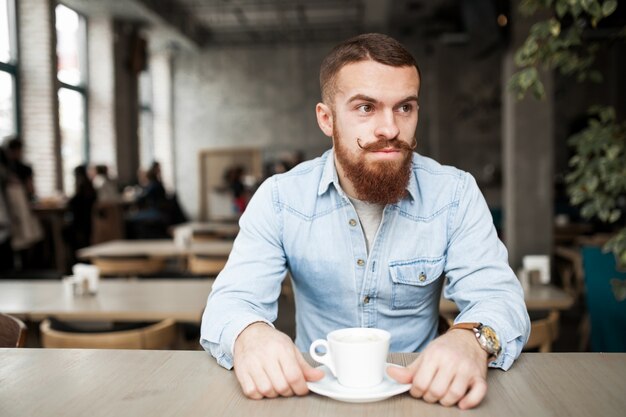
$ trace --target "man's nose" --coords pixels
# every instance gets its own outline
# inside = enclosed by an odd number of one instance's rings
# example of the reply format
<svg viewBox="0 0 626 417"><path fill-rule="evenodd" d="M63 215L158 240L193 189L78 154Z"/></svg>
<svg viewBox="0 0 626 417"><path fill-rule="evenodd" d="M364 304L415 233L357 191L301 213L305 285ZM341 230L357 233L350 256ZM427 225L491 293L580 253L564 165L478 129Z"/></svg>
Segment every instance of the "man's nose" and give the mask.
<svg viewBox="0 0 626 417"><path fill-rule="evenodd" d="M376 122L377 123L376 128L374 133L377 138L380 139L388 140L396 138L399 134L399 128L396 122L395 116L392 110L387 112L381 112Z"/></svg>

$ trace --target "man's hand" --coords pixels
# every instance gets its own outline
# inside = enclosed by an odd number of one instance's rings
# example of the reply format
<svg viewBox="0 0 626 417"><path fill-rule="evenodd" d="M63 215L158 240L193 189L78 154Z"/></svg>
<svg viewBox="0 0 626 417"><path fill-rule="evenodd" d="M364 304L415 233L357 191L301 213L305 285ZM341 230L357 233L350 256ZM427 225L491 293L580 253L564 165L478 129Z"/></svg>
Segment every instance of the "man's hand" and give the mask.
<svg viewBox="0 0 626 417"><path fill-rule="evenodd" d="M260 399L264 397L273 398L280 396L306 395L309 391L305 381L316 381L324 377L324 372L309 365L288 336L261 322L252 324L242 331L234 343L234 367L235 373L245 395L253 399Z"/></svg>
<svg viewBox="0 0 626 417"><path fill-rule="evenodd" d="M388 374L400 383L412 383L410 394L416 398L421 398L430 403L438 402L445 406L452 406L456 404L462 409L468 409L477 406L485 396L487 391L486 379L488 354L480 346L475 339L473 332L462 329L454 329L432 341L424 350L415 361L405 368L393 367L387 368Z"/></svg>

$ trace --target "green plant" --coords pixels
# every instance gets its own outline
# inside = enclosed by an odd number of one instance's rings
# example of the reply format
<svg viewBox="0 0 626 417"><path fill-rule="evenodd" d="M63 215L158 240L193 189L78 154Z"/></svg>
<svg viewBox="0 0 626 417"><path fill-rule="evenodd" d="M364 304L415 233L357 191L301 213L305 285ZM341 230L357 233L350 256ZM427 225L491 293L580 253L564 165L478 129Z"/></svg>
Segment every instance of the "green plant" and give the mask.
<svg viewBox="0 0 626 417"><path fill-rule="evenodd" d="M543 10L548 17L530 27L530 33L515 55L515 64L522 69L512 76L509 82L509 88L520 100L529 92L539 99L545 96L544 87L539 77L539 68L558 71L565 76L573 76L579 83L588 80L600 83L603 74L592 68L599 45L584 35L595 29L601 20L613 14L619 3L615 0L524 0L520 4L521 13L529 16ZM626 198L626 123L618 121L613 107L595 105L590 108L588 125L585 129L571 137L568 142L576 151L569 163L571 171L567 176L568 192L572 204L581 205L581 214L586 218L598 217L603 222L615 224L623 215L619 200ZM619 264L626 267L626 227L623 227L603 248L614 253ZM613 36L616 41L626 39L626 28L622 28Z"/></svg>

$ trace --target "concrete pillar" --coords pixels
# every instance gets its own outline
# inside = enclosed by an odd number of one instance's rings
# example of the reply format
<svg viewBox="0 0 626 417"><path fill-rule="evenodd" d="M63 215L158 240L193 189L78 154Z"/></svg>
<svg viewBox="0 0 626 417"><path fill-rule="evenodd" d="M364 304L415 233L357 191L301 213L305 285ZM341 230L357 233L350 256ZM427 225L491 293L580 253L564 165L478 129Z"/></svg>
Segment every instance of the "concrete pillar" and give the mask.
<svg viewBox="0 0 626 417"><path fill-rule="evenodd" d="M139 166L138 113L138 75L140 71L139 65L142 58L141 42L139 38L139 28L134 23L114 21L115 42L113 51L115 66L114 73L115 109L114 113L115 121L115 135L116 159L119 183L123 185L136 182L137 170Z"/></svg>
<svg viewBox="0 0 626 417"><path fill-rule="evenodd" d="M24 159L34 168L34 182L36 194L40 197L50 196L62 190L60 143L60 133L58 111L56 61L56 32L54 24L54 8L57 2L49 0L21 0L17 2L18 7L19 69L22 116L22 138L25 145Z"/></svg>
<svg viewBox="0 0 626 417"><path fill-rule="evenodd" d="M115 37L113 23L109 17L92 16L89 20L88 32L89 88L88 110L89 114L89 155L91 164L106 164L114 176L117 170L115 126L115 67L113 46Z"/></svg>
<svg viewBox="0 0 626 417"><path fill-rule="evenodd" d="M542 74L546 95L545 100L538 101L529 94L520 102L508 91L506 84L516 69L513 60L514 51L518 48L526 37L533 22L521 17L517 11L517 2L513 2L510 46L503 60L502 136L503 140L505 242L509 251L509 260L512 268L518 268L524 255L531 254L551 254L553 242L553 228L554 134L554 103L552 74Z"/></svg>
<svg viewBox="0 0 626 417"><path fill-rule="evenodd" d="M172 81L173 77L172 64L173 59L171 51L165 50L160 52L155 52L150 59L150 67L152 75L154 125L154 142L153 147L155 160L160 162L161 166L163 184L168 191L173 191L175 187L174 146L173 103L174 98L173 93L173 85ZM195 155L188 156L195 158Z"/></svg>

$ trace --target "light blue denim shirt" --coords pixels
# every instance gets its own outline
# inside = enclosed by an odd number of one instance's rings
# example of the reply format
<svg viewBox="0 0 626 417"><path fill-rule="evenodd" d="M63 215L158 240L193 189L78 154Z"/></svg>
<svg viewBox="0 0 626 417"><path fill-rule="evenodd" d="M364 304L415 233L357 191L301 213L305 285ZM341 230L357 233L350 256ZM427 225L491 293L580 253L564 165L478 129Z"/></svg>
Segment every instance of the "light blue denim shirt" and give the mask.
<svg viewBox="0 0 626 417"><path fill-rule="evenodd" d="M251 200L240 220L240 230L227 263L215 282L203 316L200 343L222 366L230 369L233 365L232 352L235 339L248 324L260 321L270 324L277 318L277 301L287 269L292 276L296 305L296 346L305 352L313 340L325 337L328 332L344 327L374 327L388 330L391 334L391 352L418 352L437 336L438 312L441 292L445 283L444 296L456 302L460 311L455 322L481 322L494 328L503 346L503 352L493 366L508 369L519 355L528 337L530 324L521 286L507 262L507 251L497 236L488 207L473 177L467 173L414 153L407 195L399 203L385 206L382 220L368 256L365 239L355 209L339 185L333 151L329 150L320 157L299 165L287 173L273 176L262 184Z"/></svg>

